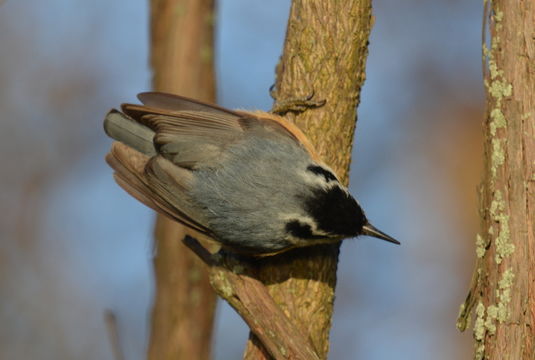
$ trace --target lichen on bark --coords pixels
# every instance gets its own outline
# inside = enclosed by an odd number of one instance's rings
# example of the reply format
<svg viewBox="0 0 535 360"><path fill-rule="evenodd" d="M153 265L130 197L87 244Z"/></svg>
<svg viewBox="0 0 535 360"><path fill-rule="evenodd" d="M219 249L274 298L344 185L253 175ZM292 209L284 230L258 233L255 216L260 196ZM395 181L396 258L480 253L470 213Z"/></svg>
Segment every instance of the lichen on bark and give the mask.
<svg viewBox="0 0 535 360"><path fill-rule="evenodd" d="M535 253L535 227L534 223L535 193L533 178L535 167L535 119L532 114L535 107L535 71L532 66L535 61L535 47L531 45L535 31L535 6L533 2L495 0L485 2L485 8L490 11L484 15L490 19L490 49L483 45L483 55L486 68L484 81L487 97L487 107L484 125L485 137L485 167L480 195L481 233L476 238L476 251L477 259L471 289L465 303L462 307L458 323L461 330L465 328L471 307L475 306L475 319L473 329L476 359L532 359L534 349L535 325L533 309L535 305Z"/></svg>

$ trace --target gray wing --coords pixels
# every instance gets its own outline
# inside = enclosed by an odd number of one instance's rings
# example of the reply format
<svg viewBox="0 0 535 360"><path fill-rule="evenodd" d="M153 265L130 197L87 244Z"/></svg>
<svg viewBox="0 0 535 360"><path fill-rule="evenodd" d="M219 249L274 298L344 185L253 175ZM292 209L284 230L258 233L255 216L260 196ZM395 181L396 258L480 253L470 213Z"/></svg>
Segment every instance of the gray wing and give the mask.
<svg viewBox="0 0 535 360"><path fill-rule="evenodd" d="M206 221L189 200L187 193L191 184L191 175L189 171L172 165L169 161L159 156L151 158L120 142L115 142L106 157L108 164L115 170L114 177L118 184L128 193L147 206L201 233L212 236L211 230L205 225Z"/></svg>
<svg viewBox="0 0 535 360"><path fill-rule="evenodd" d="M108 135L119 142L114 143L106 159L109 164L115 171L114 177L118 184L131 195L149 207L193 229L209 236L213 236L204 217L190 197L193 175L190 169L196 165L218 157L225 145L243 136L246 122L241 114L219 109L190 100L165 94L145 93L139 97L150 106L127 104L122 105L122 112L113 110L108 113L104 122L104 129Z"/></svg>
<svg viewBox="0 0 535 360"><path fill-rule="evenodd" d="M175 111L163 110L139 105L123 104L122 111L138 123L154 131L153 142L156 152L172 162L178 166L191 169L211 163L217 160L228 145L237 141L244 136L244 129L240 123L240 117L234 115L201 111Z"/></svg>
<svg viewBox="0 0 535 360"><path fill-rule="evenodd" d="M159 92L144 92L137 95L138 99L146 106L154 108L163 109L175 112L178 111L197 111L224 114L238 116L239 118L239 113L218 106L214 104L209 104L196 100L172 94Z"/></svg>
<svg viewBox="0 0 535 360"><path fill-rule="evenodd" d="M114 168L116 181L130 194L148 206L195 230L211 236L211 231L203 214L194 200L190 198L194 179L193 170L219 164L228 146L242 140L247 136L256 136L258 129L271 136L280 136L298 142L289 131L272 119L243 112L236 112L182 97L159 93L143 93L138 96L145 105L125 104L121 105L122 113L113 109L106 117L104 126L108 135L121 142L114 144L107 158L108 163Z"/></svg>
<svg viewBox="0 0 535 360"><path fill-rule="evenodd" d="M145 105L123 104L121 108L125 114L139 124L154 131L153 141L157 152L178 166L190 169L206 166L212 166L219 162L223 153L229 145L241 140L245 136L255 134L250 130L270 128L272 134L278 134L296 141L295 137L285 128L273 120L252 115L247 113L228 110L217 106L178 96L164 93L151 92L137 95Z"/></svg>

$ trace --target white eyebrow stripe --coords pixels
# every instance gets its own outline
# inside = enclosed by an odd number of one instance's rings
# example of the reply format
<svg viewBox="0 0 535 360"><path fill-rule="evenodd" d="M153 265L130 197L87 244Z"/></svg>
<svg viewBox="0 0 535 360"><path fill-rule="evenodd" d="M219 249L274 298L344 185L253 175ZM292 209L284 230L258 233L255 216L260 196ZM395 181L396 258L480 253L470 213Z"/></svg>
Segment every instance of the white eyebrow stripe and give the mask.
<svg viewBox="0 0 535 360"><path fill-rule="evenodd" d="M306 183L311 185L325 189L329 189L335 186L339 186L343 189L344 187L340 184L338 179L332 170L326 166L315 163L310 163L304 170L300 172ZM318 169L318 171L310 170L310 168Z"/></svg>

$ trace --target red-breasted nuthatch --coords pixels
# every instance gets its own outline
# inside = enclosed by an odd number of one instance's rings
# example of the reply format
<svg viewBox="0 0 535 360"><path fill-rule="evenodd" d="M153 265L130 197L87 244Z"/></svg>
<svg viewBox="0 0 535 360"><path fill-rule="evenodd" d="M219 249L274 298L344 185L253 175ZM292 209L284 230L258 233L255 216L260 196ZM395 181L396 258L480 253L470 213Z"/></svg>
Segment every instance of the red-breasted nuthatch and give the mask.
<svg viewBox="0 0 535 360"><path fill-rule="evenodd" d="M149 207L203 234L207 235L233 251L253 255L273 254L293 248L333 242L360 235L370 235L399 245L398 241L380 231L370 224L358 202L352 197L331 169L321 161L310 142L296 126L278 115L262 112L234 111L171 94L149 92L137 95L143 105L122 104L121 111L111 110L105 118L104 127L107 134L116 141L106 159L115 172L114 177L122 188Z"/></svg>

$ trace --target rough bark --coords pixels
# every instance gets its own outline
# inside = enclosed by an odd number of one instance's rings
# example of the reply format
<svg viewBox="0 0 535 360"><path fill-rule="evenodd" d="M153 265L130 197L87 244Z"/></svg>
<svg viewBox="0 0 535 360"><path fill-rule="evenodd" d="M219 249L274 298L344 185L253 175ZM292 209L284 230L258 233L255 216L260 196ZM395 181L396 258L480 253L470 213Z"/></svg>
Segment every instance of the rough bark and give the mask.
<svg viewBox="0 0 535 360"><path fill-rule="evenodd" d="M181 241L190 230L162 216L158 215L155 227L155 250L154 263L156 290L152 314L151 332L147 359L155 360L168 359L210 359L211 343L216 296L209 283L207 268ZM153 86L155 90L175 93L210 102L215 102L215 88L213 58L213 38L214 0L151 0L151 65L153 69Z"/></svg>
<svg viewBox="0 0 535 360"><path fill-rule="evenodd" d="M485 18L490 20L490 46L484 45L485 84L487 97L486 117L484 122L485 144L485 163L483 180L480 189L481 233L477 235L477 260L472 286L467 301L463 306L458 325L463 330L471 310L475 308L474 334L476 359L533 359L535 352L534 342L535 330L535 123L535 7L534 1L510 0L495 0L486 4Z"/></svg>
<svg viewBox="0 0 535 360"><path fill-rule="evenodd" d="M308 338L290 321L273 300L266 288L255 276L256 270L254 259L244 259L222 251L214 255L207 250L194 238L189 236L184 239L184 243L206 264L210 267L210 276L211 284L218 294L230 304L244 320L261 343L266 356L272 355L275 359L308 360L319 360Z"/></svg>
<svg viewBox="0 0 535 360"><path fill-rule="evenodd" d="M370 0L346 0L342 1L320 0L293 0L291 8L283 54L277 69L277 77L274 95L278 103L298 98L303 98L313 94L315 100L327 100L323 107L307 110L301 113L291 112L285 114L300 127L310 139L324 160L339 174L343 181L347 184L354 130L356 123L356 106L359 101L361 87L365 78L365 67L368 41L372 20ZM260 262L257 276L268 288L271 295L283 312L310 340L320 358L324 359L328 356L330 330L335 288L339 246L331 245L303 249L264 259ZM269 357L258 339L251 335L244 355L245 359L265 359Z"/></svg>

